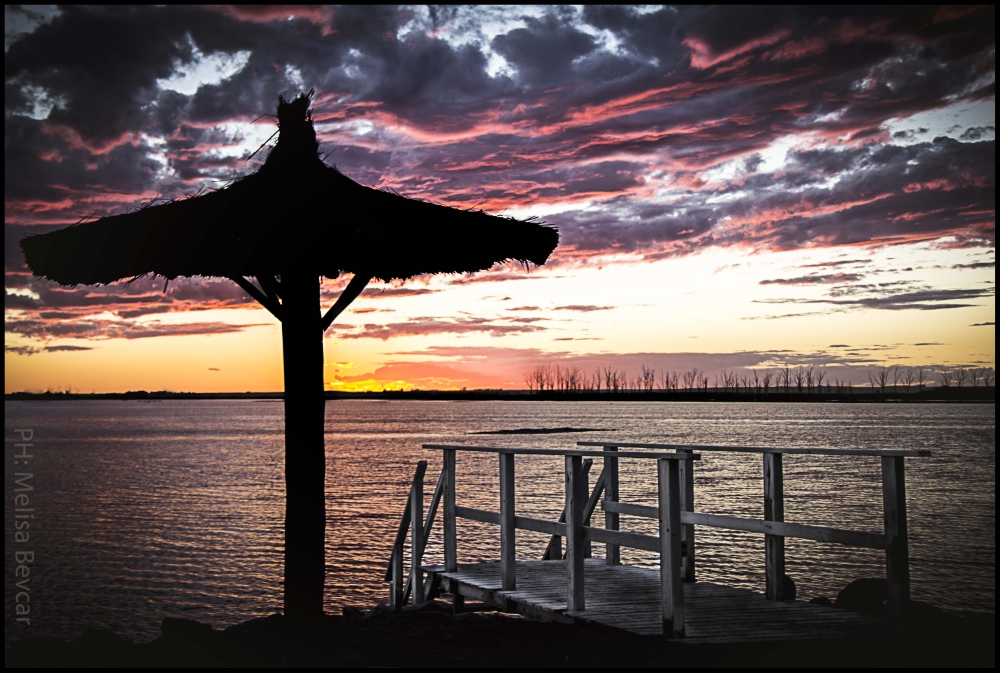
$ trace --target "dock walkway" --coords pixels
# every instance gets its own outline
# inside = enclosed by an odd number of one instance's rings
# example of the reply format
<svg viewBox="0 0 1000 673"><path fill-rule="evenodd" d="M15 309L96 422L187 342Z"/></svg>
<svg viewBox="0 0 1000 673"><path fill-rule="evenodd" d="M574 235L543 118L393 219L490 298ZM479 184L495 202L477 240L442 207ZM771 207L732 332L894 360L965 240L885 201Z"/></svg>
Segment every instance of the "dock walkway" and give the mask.
<svg viewBox="0 0 1000 673"><path fill-rule="evenodd" d="M654 570L626 565L607 565L603 559L586 559L585 564L586 609L581 612L567 612L565 561L517 561L518 588L513 591L502 591L499 561L460 565L456 571L446 572L443 566L425 566L432 587L439 575L442 590L513 612L539 619L566 623L589 622L646 635L661 635L662 627L659 573ZM893 629L887 620L800 601L769 601L761 593L709 582L683 584L686 634L679 642L694 644L713 644L762 641L843 638L889 634Z"/></svg>
<svg viewBox="0 0 1000 673"><path fill-rule="evenodd" d="M928 451L707 446L597 442L579 442L580 447L565 450L425 444L423 448L443 451L443 467L424 517L424 460L418 463L385 577L391 583L390 602L398 610L412 598L414 604L444 593L451 594L456 611L462 611L466 597L543 620L593 623L646 635L661 635L691 643L718 643L879 636L891 633L906 613L910 599L904 458L930 456ZM884 530L878 533L784 522L783 456L803 454L872 457L881 459ZM794 600L785 572L784 540L786 536L885 551L888 620ZM694 468L704 451L750 452L763 454L763 520L694 511ZM765 594L695 579L696 525L764 534L766 590ZM515 457L562 456L565 460L565 506L558 522L518 515L515 503ZM456 503L456 452L491 452L499 457L499 512L461 506ZM458 564L457 522L462 519L497 525L500 530L500 561ZM640 459L640 463L656 465L658 503L656 507L619 502L619 459ZM538 561L516 561L517 529L551 535L544 557ZM438 509L443 502L444 565L424 566L423 555ZM659 568L655 570L620 564L621 546L659 553ZM656 519L659 535L622 531L621 516ZM591 491L587 476L595 458L602 458L604 467ZM605 559L591 559L594 543L606 545ZM404 546L410 533L410 569L404 574ZM604 513L604 527L591 524L598 503Z"/></svg>

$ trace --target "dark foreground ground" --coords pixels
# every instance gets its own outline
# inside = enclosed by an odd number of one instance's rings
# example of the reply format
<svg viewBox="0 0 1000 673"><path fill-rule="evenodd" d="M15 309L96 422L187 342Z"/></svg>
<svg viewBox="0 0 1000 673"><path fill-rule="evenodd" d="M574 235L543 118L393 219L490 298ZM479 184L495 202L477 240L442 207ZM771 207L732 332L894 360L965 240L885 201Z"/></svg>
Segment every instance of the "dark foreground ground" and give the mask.
<svg viewBox="0 0 1000 673"><path fill-rule="evenodd" d="M862 639L711 646L694 646L607 629L539 622L493 612L466 612L455 616L444 602L431 602L396 614L380 609L368 613L348 607L344 616L328 617L319 625L297 623L280 615L259 618L219 631L191 620L165 619L160 637L151 643L136 645L105 631L89 631L69 643L43 638L18 641L5 654L6 667L47 666L101 667L200 666L236 666L337 667L380 666L574 667L809 666L956 666L995 667L994 615L969 614L923 624L909 634L889 639Z"/></svg>

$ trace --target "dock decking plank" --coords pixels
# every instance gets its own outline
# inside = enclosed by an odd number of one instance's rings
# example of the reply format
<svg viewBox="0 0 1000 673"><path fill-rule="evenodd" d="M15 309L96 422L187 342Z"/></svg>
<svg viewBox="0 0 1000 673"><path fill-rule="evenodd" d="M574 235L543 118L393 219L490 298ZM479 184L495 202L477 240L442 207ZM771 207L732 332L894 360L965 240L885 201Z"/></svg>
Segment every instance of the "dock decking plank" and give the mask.
<svg viewBox="0 0 1000 673"><path fill-rule="evenodd" d="M565 561L516 561L517 589L502 592L500 562L462 564L454 572L445 572L443 566L425 566L424 570L465 586L477 595L486 595L501 608L513 609L545 618L596 623L645 635L659 635L662 629L659 573L655 570L625 565L606 565L602 559L585 559L585 611L567 612L566 590L567 576ZM695 644L837 638L886 634L893 630L886 620L799 601L769 601L761 594L745 589L705 582L684 583L686 637L678 641Z"/></svg>

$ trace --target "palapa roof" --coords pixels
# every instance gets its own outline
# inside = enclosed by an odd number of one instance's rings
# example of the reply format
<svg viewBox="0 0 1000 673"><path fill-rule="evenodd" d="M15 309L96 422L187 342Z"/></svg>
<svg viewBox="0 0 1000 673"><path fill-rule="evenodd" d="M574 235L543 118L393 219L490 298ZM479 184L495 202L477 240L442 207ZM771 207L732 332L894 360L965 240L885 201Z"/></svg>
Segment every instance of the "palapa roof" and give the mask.
<svg viewBox="0 0 1000 673"><path fill-rule="evenodd" d="M183 276L237 277L281 274L283 269L313 268L317 275L332 277L347 272L389 281L423 274L481 271L507 259L542 265L558 243L558 231L543 224L439 205L360 185L321 160L309 108L312 91L289 102L279 98L278 113L279 139L261 168L217 191L71 226L50 233L26 237L20 242L32 273L65 285L110 283L151 273L170 279Z"/></svg>

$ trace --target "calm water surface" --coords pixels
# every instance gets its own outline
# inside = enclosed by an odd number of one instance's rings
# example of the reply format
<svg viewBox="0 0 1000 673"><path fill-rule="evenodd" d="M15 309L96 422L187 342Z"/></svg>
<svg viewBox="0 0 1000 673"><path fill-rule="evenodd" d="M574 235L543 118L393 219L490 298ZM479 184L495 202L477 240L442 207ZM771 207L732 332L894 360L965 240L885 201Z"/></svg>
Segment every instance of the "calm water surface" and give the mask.
<svg viewBox="0 0 1000 673"><path fill-rule="evenodd" d="M163 616L186 617L224 626L281 609L283 486L283 404L273 401L5 402L6 642L31 635L73 636L87 628L104 627L141 642L157 637ZM932 459L906 459L913 598L951 609L995 610L995 408L991 405L882 405L699 403L333 401L326 406L328 529L326 603L332 613L345 605L370 605L388 595L382 578L416 461L428 459L427 497L440 471L440 453L421 450L421 443L438 442L565 448L582 439L786 446L931 449ZM880 462L874 458L785 456L786 520L881 532ZM884 575L884 556L876 552L801 540L787 540L787 566L801 597L832 596L854 577ZM696 509L702 511L762 518L761 456L706 453L696 467ZM763 590L763 536L698 527L697 578ZM523 514L557 519L564 496L561 460L519 456L517 466L517 508ZM32 504L36 509L30 544L13 544L13 485L15 427L34 430ZM495 454L459 454L458 503L498 510L498 466ZM459 561L499 558L499 528L461 520L459 527ZM655 505L655 469L651 461L621 461L621 500ZM32 626L17 626L13 615L14 549L36 552L30 574ZM464 436L470 431L559 426L612 428L604 433L527 436ZM518 557L539 559L547 541L544 535L518 531ZM656 555L623 548L623 562L654 567ZM623 517L622 529L654 533L655 521ZM440 526L428 547L428 562L441 562Z"/></svg>

